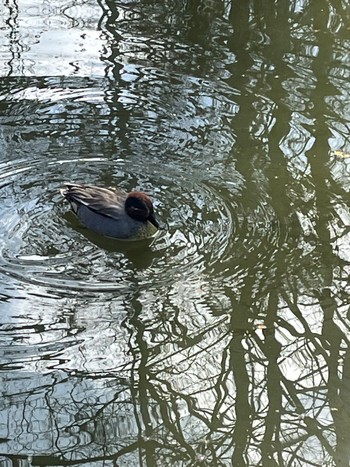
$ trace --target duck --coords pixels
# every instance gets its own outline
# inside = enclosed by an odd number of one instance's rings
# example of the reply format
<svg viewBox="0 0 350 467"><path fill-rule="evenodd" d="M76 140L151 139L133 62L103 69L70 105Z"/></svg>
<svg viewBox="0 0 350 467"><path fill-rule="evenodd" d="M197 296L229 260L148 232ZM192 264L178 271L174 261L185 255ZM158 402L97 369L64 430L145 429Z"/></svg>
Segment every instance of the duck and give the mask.
<svg viewBox="0 0 350 467"><path fill-rule="evenodd" d="M61 194L69 203L72 210L84 226L98 234L108 237L124 240L139 240L154 237L159 228L159 224L155 216L153 204L151 198L145 193L141 191L131 191L129 193L118 187L107 187L109 188L86 184L65 183L63 188L60 189Z"/></svg>

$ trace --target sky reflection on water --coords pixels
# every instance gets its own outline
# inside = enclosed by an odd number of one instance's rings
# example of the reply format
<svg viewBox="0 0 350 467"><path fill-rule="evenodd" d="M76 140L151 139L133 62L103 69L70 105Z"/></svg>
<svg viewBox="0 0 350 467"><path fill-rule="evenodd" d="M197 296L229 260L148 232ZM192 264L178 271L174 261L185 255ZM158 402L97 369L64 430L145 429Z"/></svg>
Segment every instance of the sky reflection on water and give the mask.
<svg viewBox="0 0 350 467"><path fill-rule="evenodd" d="M349 101L347 17L348 2L277 1L265 6L254 2L147 2L60 2L3 0L0 22L0 178L2 214L0 220L0 375L2 394L0 417L0 462L5 466L19 465L156 466L348 465L350 457L348 413L349 271ZM87 232L68 211L58 191L66 180L146 190L154 199L156 210L166 229L149 245L120 245Z"/></svg>

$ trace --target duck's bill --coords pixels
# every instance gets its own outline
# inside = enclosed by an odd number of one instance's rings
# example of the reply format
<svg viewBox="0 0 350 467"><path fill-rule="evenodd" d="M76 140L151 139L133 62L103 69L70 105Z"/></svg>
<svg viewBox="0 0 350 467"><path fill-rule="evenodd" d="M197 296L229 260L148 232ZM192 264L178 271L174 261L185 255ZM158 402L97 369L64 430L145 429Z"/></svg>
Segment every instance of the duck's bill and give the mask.
<svg viewBox="0 0 350 467"><path fill-rule="evenodd" d="M151 222L157 229L160 229L161 228L159 223L156 218L154 214L151 214L148 219L150 223Z"/></svg>

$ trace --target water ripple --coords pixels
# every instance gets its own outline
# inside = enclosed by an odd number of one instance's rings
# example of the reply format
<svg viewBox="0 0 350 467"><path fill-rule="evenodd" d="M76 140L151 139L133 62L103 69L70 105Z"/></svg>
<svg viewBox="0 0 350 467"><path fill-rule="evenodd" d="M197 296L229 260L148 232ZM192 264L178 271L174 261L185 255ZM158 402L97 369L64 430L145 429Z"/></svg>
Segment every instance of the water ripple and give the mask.
<svg viewBox="0 0 350 467"><path fill-rule="evenodd" d="M244 258L257 252L257 263L268 256L272 248L279 240L279 232L274 220L274 213L269 205L255 199L253 207L249 208L240 204L239 190L245 185L239 177L223 186L218 167L209 174L202 170L188 171L170 163L157 172L150 161L147 173L153 174L152 177L144 175L144 165L133 163L132 175L127 169L127 162L121 159L113 161L113 181L126 189L143 189L153 196L157 213L166 227L151 243L138 242L134 244L103 238L85 229L71 213L59 194L59 189L63 182L71 178L72 168L80 177L74 176L74 180L100 184L105 182L96 179L96 173L111 173L111 161L101 157L91 158L52 160L47 163L36 159L29 164L24 160L0 164L1 199L4 207L1 222L1 244L0 271L4 274L35 284L39 284L59 290L78 290L84 292L108 292L129 287L136 282L146 287L168 285L183 277L197 282L199 277L215 275L216 280L231 281L245 274Z"/></svg>

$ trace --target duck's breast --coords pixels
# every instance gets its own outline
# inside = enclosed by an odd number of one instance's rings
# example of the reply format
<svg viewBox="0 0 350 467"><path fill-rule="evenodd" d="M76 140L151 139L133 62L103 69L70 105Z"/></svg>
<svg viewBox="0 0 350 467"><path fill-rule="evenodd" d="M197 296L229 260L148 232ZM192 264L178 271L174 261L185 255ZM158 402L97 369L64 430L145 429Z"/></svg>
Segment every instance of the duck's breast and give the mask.
<svg viewBox="0 0 350 467"><path fill-rule="evenodd" d="M120 214L119 218L114 218L99 214L98 212L92 210L86 206L80 204L77 214L82 223L88 228L99 234L110 237L124 239L136 237L143 226L141 222L129 218L125 212Z"/></svg>

